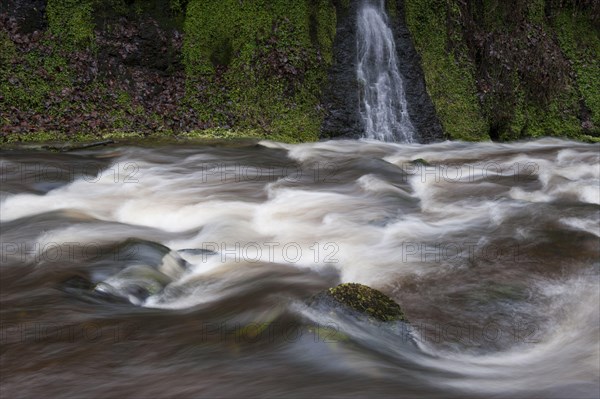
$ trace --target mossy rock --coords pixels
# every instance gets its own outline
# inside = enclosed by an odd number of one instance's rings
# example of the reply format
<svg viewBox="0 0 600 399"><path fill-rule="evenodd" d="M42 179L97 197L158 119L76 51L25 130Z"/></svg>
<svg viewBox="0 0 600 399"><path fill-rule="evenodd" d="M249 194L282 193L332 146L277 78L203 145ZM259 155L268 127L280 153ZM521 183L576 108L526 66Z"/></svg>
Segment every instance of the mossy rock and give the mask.
<svg viewBox="0 0 600 399"><path fill-rule="evenodd" d="M431 164L425 160L421 158L420 158L410 161L411 164L416 165L426 166L430 166Z"/></svg>
<svg viewBox="0 0 600 399"><path fill-rule="evenodd" d="M379 291L364 285L355 283L345 283L329 289L326 295L332 298L339 303L348 307L360 313L365 314L376 319L384 322L391 321L407 321L399 305L390 298Z"/></svg>

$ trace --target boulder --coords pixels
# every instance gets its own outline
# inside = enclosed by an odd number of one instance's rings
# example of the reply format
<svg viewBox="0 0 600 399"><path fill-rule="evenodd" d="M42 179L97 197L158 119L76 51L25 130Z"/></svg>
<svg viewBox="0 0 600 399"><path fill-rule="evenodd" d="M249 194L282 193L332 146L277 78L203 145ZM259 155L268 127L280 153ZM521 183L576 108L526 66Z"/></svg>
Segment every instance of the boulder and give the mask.
<svg viewBox="0 0 600 399"><path fill-rule="evenodd" d="M361 284L353 283L341 284L322 293L317 296L318 299L323 299L335 306L340 306L348 308L356 312L370 317L382 322L397 321L407 321L399 305L386 295L377 290Z"/></svg>

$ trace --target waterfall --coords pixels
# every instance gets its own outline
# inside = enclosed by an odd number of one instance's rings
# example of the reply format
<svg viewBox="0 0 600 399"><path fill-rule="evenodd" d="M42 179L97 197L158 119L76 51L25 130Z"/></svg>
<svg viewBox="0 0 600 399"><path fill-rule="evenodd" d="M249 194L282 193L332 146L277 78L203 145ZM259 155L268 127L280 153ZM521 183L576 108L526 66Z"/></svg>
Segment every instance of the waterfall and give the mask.
<svg viewBox="0 0 600 399"><path fill-rule="evenodd" d="M357 52L358 56L357 77L360 87L360 111L364 126L366 138L374 139L391 142L403 142L408 143L415 142L415 131L409 116L402 78L398 69L398 62L393 34L384 9L384 0L380 0L379 5L373 5L366 1L359 11L358 18Z"/></svg>

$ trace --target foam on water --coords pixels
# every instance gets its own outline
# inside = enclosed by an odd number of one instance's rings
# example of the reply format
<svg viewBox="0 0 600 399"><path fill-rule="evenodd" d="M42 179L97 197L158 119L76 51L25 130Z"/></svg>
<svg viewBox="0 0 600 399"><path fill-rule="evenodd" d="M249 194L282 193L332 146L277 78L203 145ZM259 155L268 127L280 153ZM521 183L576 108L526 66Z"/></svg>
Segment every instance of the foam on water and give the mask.
<svg viewBox="0 0 600 399"><path fill-rule="evenodd" d="M370 351L371 358L393 358L368 369L392 380L400 368L413 378L411 367L421 367L431 386L473 394L524 395L531 391L557 397L572 385L586 394L597 388L600 354L598 348L598 243L600 164L597 145L546 139L524 143L507 144L444 142L430 145L340 141L293 145L265 142L258 146L227 149L217 148L123 149L93 184L81 177L43 193L17 192L22 183L6 178L6 192L0 203L3 243L19 240L38 244L21 259L26 264L35 263L49 244L114 245L133 237L160 243L177 252L190 266L162 291L142 302L147 308L169 310L203 309L233 301L240 307L266 289L277 293L277 299L263 299L280 305L277 311L256 310L262 321L289 311L313 322L332 320ZM301 305L286 306L286 292L290 289L313 293L334 281L364 283L389 293L403 306L410 321L433 320L438 323L484 324L494 320L519 323L524 320L536 326L535 342L514 342L507 331L495 342L482 341L470 346L461 342L415 341L418 345L397 345L393 330L384 332ZM281 164L291 166L264 178L232 178L239 166L268 169ZM115 182L111 169L130 162L138 168L137 183ZM365 360L347 347L336 354L356 366ZM21 254L11 247L4 260L15 263ZM215 162L236 166L223 175ZM429 165L410 162L422 157ZM252 318L247 308L241 319Z"/></svg>

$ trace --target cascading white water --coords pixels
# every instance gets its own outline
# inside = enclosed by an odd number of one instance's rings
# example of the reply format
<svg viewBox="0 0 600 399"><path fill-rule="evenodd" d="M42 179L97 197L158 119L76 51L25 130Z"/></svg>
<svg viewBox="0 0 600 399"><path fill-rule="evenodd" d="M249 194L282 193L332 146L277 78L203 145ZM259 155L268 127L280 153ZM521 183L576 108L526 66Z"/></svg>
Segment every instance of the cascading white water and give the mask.
<svg viewBox="0 0 600 399"><path fill-rule="evenodd" d="M358 19L358 33L357 38L358 56L357 77L361 87L361 97L360 110L364 125L366 138L390 142L403 142L410 143L415 142L415 130L410 120L402 78L399 72L394 38L384 8L384 1L381 0L377 6L365 1L359 12Z"/></svg>

